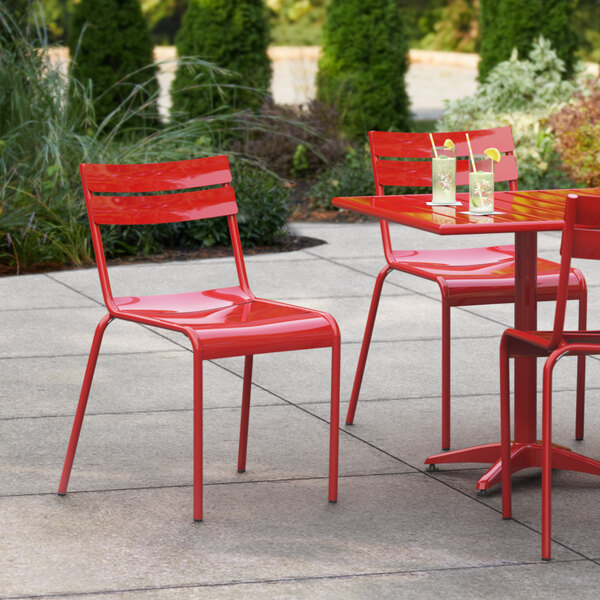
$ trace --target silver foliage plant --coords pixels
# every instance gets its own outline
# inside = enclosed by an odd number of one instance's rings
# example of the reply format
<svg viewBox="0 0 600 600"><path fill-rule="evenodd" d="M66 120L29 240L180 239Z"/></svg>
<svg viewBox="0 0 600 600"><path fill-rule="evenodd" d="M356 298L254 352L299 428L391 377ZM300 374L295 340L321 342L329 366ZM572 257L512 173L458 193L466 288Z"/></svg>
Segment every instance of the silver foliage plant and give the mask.
<svg viewBox="0 0 600 600"><path fill-rule="evenodd" d="M451 102L447 101L443 118L438 122L438 130L443 131L479 129L511 125L514 137L519 173L519 184L522 189L568 184L557 170L554 152L555 140L549 124L549 117L572 98L574 93L583 87L586 78L584 74L585 67L582 62L577 66L575 78L571 81L562 78L565 67L563 62L552 48L549 41L540 36L526 59L520 59L515 48L510 59L499 64L490 72L486 81L480 85L475 95Z"/></svg>

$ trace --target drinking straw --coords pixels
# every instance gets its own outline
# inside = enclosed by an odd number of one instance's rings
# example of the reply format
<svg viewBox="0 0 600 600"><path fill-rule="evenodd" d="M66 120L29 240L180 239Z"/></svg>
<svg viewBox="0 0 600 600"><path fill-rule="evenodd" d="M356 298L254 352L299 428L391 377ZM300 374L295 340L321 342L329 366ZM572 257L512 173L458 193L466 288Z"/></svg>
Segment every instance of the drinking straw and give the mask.
<svg viewBox="0 0 600 600"><path fill-rule="evenodd" d="M432 134L430 132L429 135L431 142L435 158L438 158L438 154L436 148L433 138Z"/></svg>
<svg viewBox="0 0 600 600"><path fill-rule="evenodd" d="M473 168L473 172L477 172L472 149L468 133L466 133L466 137L468 145L470 156L472 163Z"/></svg>

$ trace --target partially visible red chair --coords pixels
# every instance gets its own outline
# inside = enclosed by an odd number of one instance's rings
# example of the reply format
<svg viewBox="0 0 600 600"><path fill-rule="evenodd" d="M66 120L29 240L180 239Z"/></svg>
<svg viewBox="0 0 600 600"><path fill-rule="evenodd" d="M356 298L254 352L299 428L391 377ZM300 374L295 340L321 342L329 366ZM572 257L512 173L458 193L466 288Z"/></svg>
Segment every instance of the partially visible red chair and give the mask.
<svg viewBox="0 0 600 600"><path fill-rule="evenodd" d="M450 449L450 323L451 307L507 303L514 303L514 280L515 258L514 245L450 250L393 250L388 221L380 220L384 254L387 262L376 279L346 419L347 424L353 423L383 283L388 274L395 270L404 272L436 282L440 287L442 303L442 449ZM370 131L369 136L376 195L384 195L387 186L405 186L431 188L431 141L428 133L407 133ZM517 190L517 171L511 127L468 131L474 152L479 153L493 146L502 153L501 161L495 166L495 182L508 181L511 190ZM537 299L544 301L556 300L559 270L558 263L538 258ZM456 185L468 185L468 148L465 132L433 133L435 144L442 146L446 138L450 138L456 146L457 164ZM572 268L569 280L568 299L579 299L579 328L586 327L587 291L584 278L580 271ZM576 414L576 438L583 439L585 363L582 357L578 366L578 390Z"/></svg>
<svg viewBox="0 0 600 600"><path fill-rule="evenodd" d="M504 332L501 342L500 352L501 428L502 462L502 501L504 518L511 518L511 453L518 449L518 444L511 444L510 435L509 359L517 357L546 357L543 373L542 445L542 560L551 560L551 481L552 469L566 469L600 475L600 462L572 452L563 447L552 445L552 374L556 362L565 355L581 356L600 354L600 331L564 331L564 326L572 258L600 260L600 197L571 195L567 199L565 215L565 225L562 238L560 274L553 331L525 331L509 329Z"/></svg>
<svg viewBox="0 0 600 600"><path fill-rule="evenodd" d="M202 447L202 369L204 360L245 355L238 465L239 472L245 471L253 359L254 354L327 347L332 348L331 405L329 453L329 501L336 502L337 496L339 410L340 337L337 322L327 313L255 297L249 289L236 216L238 211L227 156L155 164L123 165L81 164L80 170L102 291L108 312L96 328L58 491L61 496L66 492L102 337L107 326L113 319L122 319L182 333L189 338L193 351L193 430L194 463L193 468L193 519L202 521ZM228 221L239 286L180 294L114 298L111 289L100 229L100 225L134 225L179 222L225 216Z"/></svg>

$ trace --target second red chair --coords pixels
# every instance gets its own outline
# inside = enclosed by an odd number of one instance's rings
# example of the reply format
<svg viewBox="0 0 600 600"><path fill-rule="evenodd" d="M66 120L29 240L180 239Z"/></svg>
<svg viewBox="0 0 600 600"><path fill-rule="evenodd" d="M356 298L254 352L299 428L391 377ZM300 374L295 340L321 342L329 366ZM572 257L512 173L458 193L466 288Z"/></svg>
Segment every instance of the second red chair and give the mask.
<svg viewBox="0 0 600 600"><path fill-rule="evenodd" d="M61 496L66 492L104 330L114 318L182 333L189 338L193 352L193 519L201 521L203 514L203 364L205 360L236 356L245 356L238 461L238 471L245 471L253 361L254 354L318 348L332 348L330 425L329 430L329 501L337 500L340 354L340 334L335 320L327 313L255 297L249 288L236 217L238 211L227 156L155 164L123 165L82 164L80 169L103 297L108 311L96 328L58 491ZM113 297L101 236L101 225L135 225L180 222L226 216L228 222L239 285L225 288L166 295Z"/></svg>

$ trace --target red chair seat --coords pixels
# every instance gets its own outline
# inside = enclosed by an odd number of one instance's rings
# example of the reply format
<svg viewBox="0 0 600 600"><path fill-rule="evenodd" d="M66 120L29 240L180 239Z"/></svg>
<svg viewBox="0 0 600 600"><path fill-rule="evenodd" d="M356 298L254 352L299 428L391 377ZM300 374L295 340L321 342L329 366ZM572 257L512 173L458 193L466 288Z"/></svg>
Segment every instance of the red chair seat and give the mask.
<svg viewBox="0 0 600 600"><path fill-rule="evenodd" d="M513 245L449 250L393 250L394 262L389 262L392 268L438 282L443 292L453 306L481 305L514 302L514 281L515 257ZM537 261L538 283L538 301L551 301L556 299L559 274L555 263L538 257ZM576 269L572 269L569 281L569 297L573 299L580 297L582 290L583 275Z"/></svg>
<svg viewBox="0 0 600 600"><path fill-rule="evenodd" d="M558 347L563 348L570 354L578 354L577 350L571 349L567 350L568 346L591 344L600 345L600 331L563 331L561 343L556 347L553 342L554 331L524 331L513 329L508 329L505 333L507 340L507 351L510 356L536 356L538 357L547 356Z"/></svg>
<svg viewBox="0 0 600 600"><path fill-rule="evenodd" d="M243 355L331 346L333 337L331 325L327 318L316 311L274 301L254 298L244 293L240 288L235 287L187 294L156 296L115 298L115 302L120 309L120 317L126 319L129 315L134 321L141 317L151 320L165 327L171 326L179 330L192 329L197 335L204 359L211 359Z"/></svg>

